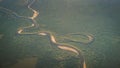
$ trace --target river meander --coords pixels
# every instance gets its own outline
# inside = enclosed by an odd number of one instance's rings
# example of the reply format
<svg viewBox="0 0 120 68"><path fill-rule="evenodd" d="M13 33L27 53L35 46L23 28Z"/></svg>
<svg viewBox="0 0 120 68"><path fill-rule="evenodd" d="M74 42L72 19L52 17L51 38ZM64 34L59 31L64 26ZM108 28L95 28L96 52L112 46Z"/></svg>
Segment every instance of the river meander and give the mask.
<svg viewBox="0 0 120 68"><path fill-rule="evenodd" d="M120 9L118 6L119 1L116 0L111 2L107 1L99 1L89 0L91 1L85 0L86 1L80 0L49 0L51 1L46 0L42 1L43 0L36 0L36 1L32 7L38 11L39 11L39 15L36 19L37 23L40 24L40 28L36 30L48 30L54 33L54 34L58 40L62 40L64 38L60 37L69 33L73 33L78 32L84 34L84 33L89 34L89 33L93 35L95 39L94 42L91 43L87 45L82 44L78 42L76 43L69 41L62 41L62 42L73 45L74 46L81 50L86 60L85 60L87 64L87 68L118 68L120 62L119 57L120 57L119 53L120 45L119 47L120 39L119 24L120 12L119 14ZM2 35L0 39L0 51L1 49L0 66L3 68L14 68L18 67L22 65L25 67L28 66L37 68L41 67L46 68L75 68L79 67L78 60L78 58L76 58L74 53L69 52L62 50L57 49L57 47L51 46L51 43L50 43L48 38L44 36L34 35L18 35L17 33L20 28L21 27L25 27L31 25L30 20L27 20L23 18L20 19L15 17L13 14L2 11L0 11L0 35ZM23 0L14 0L10 1L4 0L5 1L0 1L0 6L7 8L14 11L22 16L27 16L25 17L32 16L33 12L29 9L27 7L28 3ZM34 32L37 28L30 28L29 30L25 30L25 31L30 32ZM83 39L77 39L78 40L86 39L86 37L82 36L80 37ZM70 37L66 39L68 39L73 38L71 39L75 39L75 38L67 36ZM64 46L60 48L65 48ZM30 63L30 62L34 62L35 63ZM32 19L34 18L33 16ZM21 32L20 30L19 33Z"/></svg>

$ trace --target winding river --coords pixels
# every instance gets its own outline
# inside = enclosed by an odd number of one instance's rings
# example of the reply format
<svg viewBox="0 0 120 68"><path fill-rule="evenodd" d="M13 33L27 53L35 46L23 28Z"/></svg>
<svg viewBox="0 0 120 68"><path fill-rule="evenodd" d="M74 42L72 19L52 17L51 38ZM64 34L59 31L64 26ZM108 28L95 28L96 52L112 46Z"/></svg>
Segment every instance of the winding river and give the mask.
<svg viewBox="0 0 120 68"><path fill-rule="evenodd" d="M15 12L6 8L0 7L0 9L4 10L8 12L10 12L14 15L19 18L24 18L32 21L31 22L32 24L30 26L22 27L16 32L21 35L28 34L26 35L32 34L36 35L47 36L52 44L53 45L60 49L72 52L74 53L79 57L80 61L80 68L86 68L86 65L85 60L80 50L73 46L69 46L69 44L60 43L57 41L56 40L55 36L51 33L53 32L43 31L35 32L31 33L23 31L27 28L27 29L33 27L38 27L38 25L35 19L36 18L38 17L39 13L39 12L32 8L30 7L34 4L35 0L31 0L27 7L28 7L29 10L33 12L33 15L31 17L21 16ZM91 43L94 39L92 35L85 35L84 34L85 38L86 36L88 41L86 42L82 42L83 44L87 44ZM79 34L74 33L70 35L82 35L78 33ZM76 40L71 40L71 41L76 42L81 42ZM69 38L68 40L70 40Z"/></svg>

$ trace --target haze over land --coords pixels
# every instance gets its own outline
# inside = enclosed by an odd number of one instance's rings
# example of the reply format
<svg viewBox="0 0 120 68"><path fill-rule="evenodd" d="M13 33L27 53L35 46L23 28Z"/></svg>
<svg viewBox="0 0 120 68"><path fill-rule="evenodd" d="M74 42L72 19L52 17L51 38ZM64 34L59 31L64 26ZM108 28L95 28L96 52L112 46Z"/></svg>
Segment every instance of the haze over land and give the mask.
<svg viewBox="0 0 120 68"><path fill-rule="evenodd" d="M52 32L56 35L57 35L58 40L62 40L62 37L58 37L60 36L69 33L73 33L77 32L84 33L93 34L94 38L95 38L94 42L88 45L84 45L80 43L76 43L67 41L62 41L68 44L70 44L76 47L82 51L86 60L88 68L120 68L119 64L120 62L119 58L120 56L119 52L120 46L119 47L120 41L120 33L119 28L120 30L120 23L119 25L120 19L120 8L119 6L120 0L36 0L35 4L31 6L38 11L39 11L39 15L36 19L36 20L40 26L40 30L48 30ZM51 47L51 43L50 43L48 38L43 36L29 35L18 35L17 32L18 31L20 27L24 27L29 25L31 24L29 20L16 18L16 17L9 12L10 13L6 12L0 10L0 56L1 54L0 61L0 66L4 68L8 65L8 68L13 65L19 62L20 61L26 61L24 62L31 61L36 61L36 65L35 63L36 68L38 68L42 66L54 68L58 67L65 68L73 67L77 68L78 64L77 65L78 59L75 58L73 53L68 52L60 50L54 47ZM28 16L32 16L33 12L28 9L26 0L0 0L0 6L3 7L7 8L14 11L20 15L28 17ZM35 29L31 29L27 32L39 31ZM86 39L86 37L82 36L80 37L83 39L76 38L79 40ZM65 59L65 61L61 62L57 60L60 59ZM32 59L28 60L30 57L34 57ZM40 63L45 63L43 64ZM47 64L46 66L44 65Z"/></svg>

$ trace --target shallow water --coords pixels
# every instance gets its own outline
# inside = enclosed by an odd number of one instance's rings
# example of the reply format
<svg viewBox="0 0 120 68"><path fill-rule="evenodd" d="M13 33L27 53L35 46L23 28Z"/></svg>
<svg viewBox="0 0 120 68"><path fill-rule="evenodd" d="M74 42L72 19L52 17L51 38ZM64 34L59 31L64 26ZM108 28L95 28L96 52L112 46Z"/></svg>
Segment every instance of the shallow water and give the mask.
<svg viewBox="0 0 120 68"><path fill-rule="evenodd" d="M69 33L73 33L77 32L84 33L89 33L93 35L95 39L91 44L85 45L80 43L76 43L67 41L64 41L64 43L70 44L75 46L81 50L86 60L87 66L87 68L119 68L120 66L120 56L119 52L120 46L119 47L120 41L120 33L119 31L120 27L119 21L120 23L120 9L119 5L120 1L118 0L110 0L112 1L106 0L37 0L32 7L39 11L41 13L40 14L36 20L37 20L38 24L40 24L40 28L38 29L32 29L29 31L46 30L53 32L60 39L59 35L63 35ZM16 65L20 64L20 62L25 61L24 63L30 61L36 61L35 63L33 63L35 67L33 68L41 68L39 67L46 68L78 68L76 67L80 64L76 63L78 62L77 58L74 57L74 54L61 50L58 49L51 45L48 38L43 36L29 35L18 35L17 32L18 28L30 24L30 21L24 19L20 19L15 17L11 14L0 10L0 68L15 68ZM0 1L0 6L10 9L18 13L18 14L27 16L32 15L32 12L28 9L24 0L10 0L12 1L2 0L4 1ZM59 59L64 59L64 61L59 61ZM31 65L30 63L26 63L25 65ZM36 60L33 59L37 57L37 61ZM32 58L29 60L30 57L34 57Z"/></svg>

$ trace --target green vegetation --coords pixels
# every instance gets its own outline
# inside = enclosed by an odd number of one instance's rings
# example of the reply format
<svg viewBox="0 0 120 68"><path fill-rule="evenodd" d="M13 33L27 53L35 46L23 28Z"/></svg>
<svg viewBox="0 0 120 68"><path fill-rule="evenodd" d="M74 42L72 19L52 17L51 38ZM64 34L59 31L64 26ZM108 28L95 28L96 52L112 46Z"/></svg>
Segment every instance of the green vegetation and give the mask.
<svg viewBox="0 0 120 68"><path fill-rule="evenodd" d="M119 43L120 45L120 34L119 29L120 29L119 25L120 19L119 21L120 16L119 1L115 0L114 1L116 2L111 2L112 4L108 2L103 2L99 0L99 2L91 2L94 0L42 0L37 0L33 6L31 6L40 12L40 16L36 19L39 25L40 24L45 25L47 26L43 26L38 29L31 29L32 31L37 30L36 31L42 30L46 30L54 32L54 34L62 35L68 33L80 32L84 32L91 33L95 37L95 41L92 43L88 45L84 45L80 43L76 43L72 42L64 41L64 43L71 44L74 46L78 47L82 52L83 53L87 63L87 67L90 68L119 68L120 66L120 56L119 52L120 48ZM74 54L69 52L58 49L50 44L50 43L47 37L34 35L18 35L17 32L20 27L26 26L30 24L28 20L16 18L11 13L7 13L2 10L0 10L0 68L9 68L20 61L26 58L32 57L36 57L38 59L36 63L36 68L41 68L39 67L46 68L78 68L79 64L78 65L79 61L78 58L75 57ZM30 16L32 15L32 11L29 10L26 5L27 5L26 0L0 0L0 6L10 9L16 12L21 15ZM74 39L81 40L83 40L77 37L68 37ZM58 41L59 40L63 39L60 37L58 37ZM86 37L80 36L84 39Z"/></svg>

